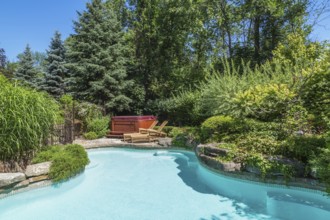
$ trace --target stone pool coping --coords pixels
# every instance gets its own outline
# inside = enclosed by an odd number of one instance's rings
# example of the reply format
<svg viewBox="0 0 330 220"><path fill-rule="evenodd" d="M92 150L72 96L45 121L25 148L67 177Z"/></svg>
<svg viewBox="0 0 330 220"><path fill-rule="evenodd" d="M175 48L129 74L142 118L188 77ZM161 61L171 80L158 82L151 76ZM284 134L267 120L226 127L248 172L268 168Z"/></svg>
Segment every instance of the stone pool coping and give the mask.
<svg viewBox="0 0 330 220"><path fill-rule="evenodd" d="M121 147L134 148L153 149L158 149L171 148L169 147L163 146L157 143L158 142L142 143L131 143L125 142L119 139L105 138L99 138L101 139L89 140L81 139L77 139L72 143L81 145L86 149L102 148L111 147Z"/></svg>

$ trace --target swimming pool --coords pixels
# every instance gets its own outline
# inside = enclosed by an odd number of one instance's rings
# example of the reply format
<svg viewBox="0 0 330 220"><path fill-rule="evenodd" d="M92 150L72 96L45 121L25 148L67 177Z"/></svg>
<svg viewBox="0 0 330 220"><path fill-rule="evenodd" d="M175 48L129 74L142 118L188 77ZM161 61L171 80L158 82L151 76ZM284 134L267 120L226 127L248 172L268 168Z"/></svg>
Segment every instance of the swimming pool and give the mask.
<svg viewBox="0 0 330 220"><path fill-rule="evenodd" d="M44 220L63 219L77 220L84 219L160 219L196 220L241 219L313 219L317 220L330 219L330 199L317 192L297 189L289 189L282 187L275 187L243 181L226 177L216 174L201 166L193 153L182 151L114 149L110 148L89 151L90 163L84 173L58 186L50 186L15 195L0 200L0 220L40 219Z"/></svg>

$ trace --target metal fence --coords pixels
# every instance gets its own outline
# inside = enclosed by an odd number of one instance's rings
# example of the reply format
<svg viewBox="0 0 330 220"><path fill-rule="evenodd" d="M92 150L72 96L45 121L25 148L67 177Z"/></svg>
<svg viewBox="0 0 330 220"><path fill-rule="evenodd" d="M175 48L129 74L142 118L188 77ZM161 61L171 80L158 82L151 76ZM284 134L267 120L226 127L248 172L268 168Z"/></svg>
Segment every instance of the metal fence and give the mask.
<svg viewBox="0 0 330 220"><path fill-rule="evenodd" d="M71 120L66 120L64 124L60 124L54 125L54 126L51 133L48 138L47 141L46 145L69 144L72 143L79 135L80 137L81 129L81 123L79 122L75 122Z"/></svg>

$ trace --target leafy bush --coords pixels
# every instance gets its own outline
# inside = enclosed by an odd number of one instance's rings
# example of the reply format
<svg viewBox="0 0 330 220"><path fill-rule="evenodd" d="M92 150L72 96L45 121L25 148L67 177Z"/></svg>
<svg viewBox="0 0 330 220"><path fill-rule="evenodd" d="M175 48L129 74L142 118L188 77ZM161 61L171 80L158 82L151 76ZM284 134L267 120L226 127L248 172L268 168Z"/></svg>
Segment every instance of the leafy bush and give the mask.
<svg viewBox="0 0 330 220"><path fill-rule="evenodd" d="M232 101L232 107L237 117L249 117L265 121L272 121L281 118L285 114L288 103L295 97L295 93L289 89L288 85L284 84L266 84L264 85L259 85L250 88L244 91L236 93Z"/></svg>
<svg viewBox="0 0 330 220"><path fill-rule="evenodd" d="M284 164L269 160L269 158L265 157L264 154L253 152L249 152L244 159L244 164L256 168L260 173L262 179L264 179L268 176L273 175L282 175L284 176L286 181L290 180L295 174L295 171L293 166L289 164Z"/></svg>
<svg viewBox="0 0 330 220"><path fill-rule="evenodd" d="M316 158L311 161L312 166L316 169L317 175L327 186L327 191L330 195L330 144L327 149L322 149L320 154Z"/></svg>
<svg viewBox="0 0 330 220"><path fill-rule="evenodd" d="M201 126L201 138L203 142L208 141L214 141L218 142L225 141L233 142L234 141L243 134L251 132L272 136L277 139L283 139L286 135L282 128L281 123L271 122L264 122L252 119L235 119L229 116L213 116L206 120Z"/></svg>
<svg viewBox="0 0 330 220"><path fill-rule="evenodd" d="M109 126L110 118L109 116L104 116L106 117L101 117L88 120L87 123L87 132L95 132L98 138L101 137L105 136L108 130Z"/></svg>
<svg viewBox="0 0 330 220"><path fill-rule="evenodd" d="M52 163L50 168L49 177L55 182L66 180L74 176L83 171L85 167L89 162L87 154L85 150L82 146L75 144L69 144L71 145L59 146L53 146L46 149L46 150L39 153L36 156L33 160L33 163L38 163L42 162L51 161Z"/></svg>
<svg viewBox="0 0 330 220"><path fill-rule="evenodd" d="M237 146L238 147L245 150L245 151L249 152L251 151L263 154L273 155L281 150L280 147L280 142L279 142L272 136L267 135L260 133L255 133L257 132L253 133L248 133L241 136L241 137L236 140Z"/></svg>
<svg viewBox="0 0 330 220"><path fill-rule="evenodd" d="M264 179L269 172L273 169L272 163L264 157L264 155L260 153L251 152L246 155L245 156L243 160L245 165L248 165L257 168L260 172L262 178Z"/></svg>
<svg viewBox="0 0 330 220"><path fill-rule="evenodd" d="M326 145L325 138L320 136L292 136L285 141L285 148L284 155L293 158L297 159L306 163L309 162L307 161L317 155L319 156L321 152L321 149L326 147Z"/></svg>
<svg viewBox="0 0 330 220"><path fill-rule="evenodd" d="M56 146L51 146L47 147L41 151L37 153L35 157L33 158L32 163L40 163L50 161L52 161L54 156L55 155L57 154L62 150L63 146L59 146L55 145Z"/></svg>
<svg viewBox="0 0 330 220"><path fill-rule="evenodd" d="M96 118L102 118L104 110L103 108L95 104L87 102L80 102L82 103L77 103L75 110L76 112L76 117L81 121L82 121L83 126L83 130L84 132L87 128L88 121L90 121Z"/></svg>
<svg viewBox="0 0 330 220"><path fill-rule="evenodd" d="M171 98L161 102L160 103L161 110L165 112L168 118L172 123L182 125L180 124L189 125L196 125L200 123L202 117L201 117L196 106L196 102L199 98L200 96L199 92L190 90L186 90L188 91L183 91L179 92L176 96L174 96Z"/></svg>
<svg viewBox="0 0 330 220"><path fill-rule="evenodd" d="M47 95L27 88L20 87L7 81L3 76L0 76L0 137L0 160L8 160L12 159L16 160L27 157L40 148L43 142L48 136L51 131L52 127L59 115L59 107L55 101Z"/></svg>
<svg viewBox="0 0 330 220"><path fill-rule="evenodd" d="M247 132L258 133L264 135L271 136L277 139L278 140L282 140L286 138L287 137L287 133L286 132L283 128L282 124L277 122L264 122L252 119L245 119L244 122L245 129L243 129Z"/></svg>
<svg viewBox="0 0 330 220"><path fill-rule="evenodd" d="M172 145L178 147L191 149L192 148L196 145L197 147L197 143L199 139L198 134L199 132L197 128L193 127L174 127L169 134L170 137L172 137Z"/></svg>
<svg viewBox="0 0 330 220"><path fill-rule="evenodd" d="M236 134L243 131L245 129L244 124L242 121L233 118L229 116L213 116L204 121L201 126L201 138L203 142L208 141L212 141L221 142L223 138L227 136L232 134Z"/></svg>
<svg viewBox="0 0 330 220"><path fill-rule="evenodd" d="M297 72L293 69L291 65L286 65L279 61L267 62L260 66L253 69L251 68L249 63L243 63L239 66L224 60L222 66L224 67L222 72L210 75L205 82L204 82L199 86L200 94L200 98L196 100L197 104L196 105L202 115L209 117L215 115L225 115L236 116L241 114L241 109L237 107L237 103L232 99L238 94L245 95L244 92L250 90L255 90L258 86L262 88L267 88L267 85L280 85L285 84L289 87L295 83ZM268 91L268 96L265 103L269 103L273 97L272 91ZM273 90L278 91L275 87Z"/></svg>
<svg viewBox="0 0 330 220"><path fill-rule="evenodd" d="M83 134L83 137L88 140L93 140L98 138L98 137L97 133L96 133L92 131L93 132L88 132Z"/></svg>
<svg viewBox="0 0 330 220"><path fill-rule="evenodd" d="M163 128L163 132L164 132L168 135L169 135L173 128L177 128L173 126L166 126ZM159 127L157 126L156 125L154 129L157 129Z"/></svg>
<svg viewBox="0 0 330 220"><path fill-rule="evenodd" d="M325 71L323 70L319 71L312 75L308 78L306 83L302 88L302 97L304 104L305 107L311 112L315 115L320 117L325 116L329 114L330 92L330 75L329 66L327 66Z"/></svg>

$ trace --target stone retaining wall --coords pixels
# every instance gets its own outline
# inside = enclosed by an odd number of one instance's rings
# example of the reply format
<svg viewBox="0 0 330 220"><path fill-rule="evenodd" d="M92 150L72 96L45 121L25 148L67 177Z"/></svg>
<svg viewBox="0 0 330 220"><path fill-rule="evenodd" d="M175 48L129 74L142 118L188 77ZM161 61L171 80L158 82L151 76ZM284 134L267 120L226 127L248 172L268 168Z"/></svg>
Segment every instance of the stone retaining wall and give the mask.
<svg viewBox="0 0 330 220"><path fill-rule="evenodd" d="M223 149L216 147L219 144L208 144L204 145L198 145L195 152L201 163L205 165L208 168L223 175L250 181L290 186L305 188L316 190L325 191L326 187L325 184L319 182L319 180L310 178L305 178L301 176L295 177L290 178L292 179L286 179L283 174L277 173L273 175L269 178L262 179L260 170L256 167L250 166L242 166L242 164L231 161L222 161L218 159L222 157L227 155L229 149Z"/></svg>
<svg viewBox="0 0 330 220"><path fill-rule="evenodd" d="M45 163L40 163L27 166L25 172L9 173L0 173L0 194L2 194L0 197L3 197L7 195L5 194L9 194L19 189L27 187L41 181L49 180L49 179L48 175L51 164L51 162L43 162Z"/></svg>

